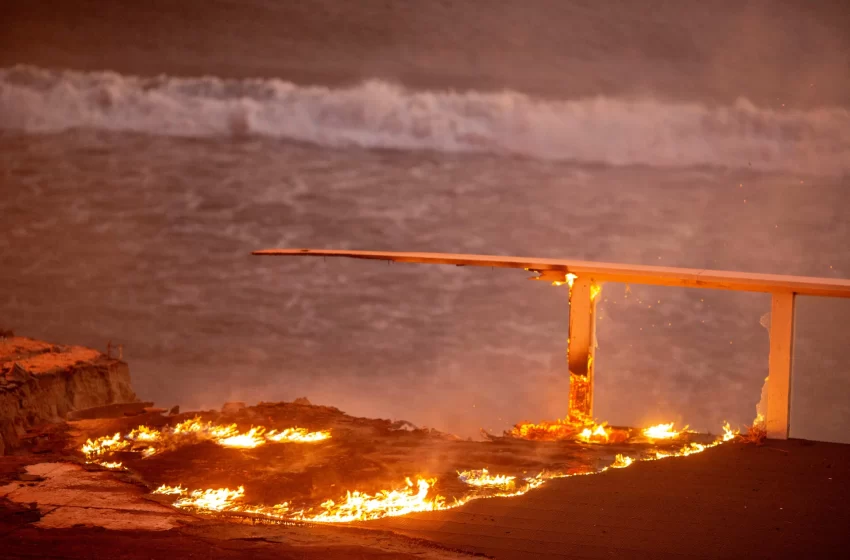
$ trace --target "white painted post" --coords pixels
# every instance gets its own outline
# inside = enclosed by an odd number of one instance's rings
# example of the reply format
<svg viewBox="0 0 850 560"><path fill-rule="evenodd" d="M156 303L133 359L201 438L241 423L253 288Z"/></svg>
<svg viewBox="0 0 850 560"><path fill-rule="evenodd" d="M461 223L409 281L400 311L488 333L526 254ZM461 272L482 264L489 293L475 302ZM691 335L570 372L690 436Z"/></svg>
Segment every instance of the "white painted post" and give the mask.
<svg viewBox="0 0 850 560"><path fill-rule="evenodd" d="M790 422L790 401L794 332L794 316L795 294L790 292L773 293L771 309L768 395L766 425L767 438L784 439L789 438Z"/></svg>
<svg viewBox="0 0 850 560"><path fill-rule="evenodd" d="M570 377L570 391L568 417L574 421L581 421L592 418L593 406L593 378L595 345L595 312L596 304L594 295L599 291L592 279L580 277L575 279L569 293L570 303L569 334L567 354Z"/></svg>

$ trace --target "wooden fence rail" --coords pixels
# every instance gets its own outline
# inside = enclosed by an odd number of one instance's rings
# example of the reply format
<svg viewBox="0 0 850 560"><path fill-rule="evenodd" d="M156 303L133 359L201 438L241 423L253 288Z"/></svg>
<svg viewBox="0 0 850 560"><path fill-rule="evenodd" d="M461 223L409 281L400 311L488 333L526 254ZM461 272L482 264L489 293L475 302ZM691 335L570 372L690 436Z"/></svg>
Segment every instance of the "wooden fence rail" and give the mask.
<svg viewBox="0 0 850 560"><path fill-rule="evenodd" d="M606 282L772 293L767 415L766 422L768 437L787 440L790 427L790 400L794 334L794 308L796 295L850 298L850 280L635 265L555 259L459 254L335 250L301 249L271 249L255 251L254 255L273 256L344 257L414 263L523 269L537 273L536 279L570 284L570 316L568 341L568 359L570 375L570 394L569 413L571 417L592 416L593 394L593 360L595 344L595 287Z"/></svg>

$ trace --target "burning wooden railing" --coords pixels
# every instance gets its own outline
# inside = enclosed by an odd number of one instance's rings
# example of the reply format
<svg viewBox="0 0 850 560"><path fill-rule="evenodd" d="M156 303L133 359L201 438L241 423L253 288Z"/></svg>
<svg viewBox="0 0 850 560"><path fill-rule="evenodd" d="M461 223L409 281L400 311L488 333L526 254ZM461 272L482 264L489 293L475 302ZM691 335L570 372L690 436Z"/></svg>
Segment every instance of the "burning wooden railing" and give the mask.
<svg viewBox="0 0 850 560"><path fill-rule="evenodd" d="M592 418L596 295L604 282L771 293L769 370L766 427L768 438L787 439L789 434L791 378L793 356L795 299L797 295L850 298L850 280L748 273L551 259L458 254L297 249L255 250L254 255L275 256L343 257L415 263L524 269L539 274L533 279L569 284L570 317L567 354L570 374L569 419Z"/></svg>

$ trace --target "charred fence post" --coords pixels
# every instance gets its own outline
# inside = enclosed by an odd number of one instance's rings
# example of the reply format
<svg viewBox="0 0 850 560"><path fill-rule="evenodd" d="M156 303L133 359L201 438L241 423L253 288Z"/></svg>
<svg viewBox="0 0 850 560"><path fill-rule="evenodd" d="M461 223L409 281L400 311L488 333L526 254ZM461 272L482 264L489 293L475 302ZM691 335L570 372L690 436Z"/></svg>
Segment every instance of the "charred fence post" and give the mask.
<svg viewBox="0 0 850 560"><path fill-rule="evenodd" d="M570 312L567 357L570 376L569 408L568 415L571 421L582 422L593 417L593 381L594 359L596 343L595 326L596 296L601 288L592 278L580 276L574 279L569 294Z"/></svg>
<svg viewBox="0 0 850 560"><path fill-rule="evenodd" d="M770 341L767 410L766 423L767 438L784 439L789 438L790 420L790 402L794 333L794 311L796 294L792 292L772 293L772 301L770 319Z"/></svg>

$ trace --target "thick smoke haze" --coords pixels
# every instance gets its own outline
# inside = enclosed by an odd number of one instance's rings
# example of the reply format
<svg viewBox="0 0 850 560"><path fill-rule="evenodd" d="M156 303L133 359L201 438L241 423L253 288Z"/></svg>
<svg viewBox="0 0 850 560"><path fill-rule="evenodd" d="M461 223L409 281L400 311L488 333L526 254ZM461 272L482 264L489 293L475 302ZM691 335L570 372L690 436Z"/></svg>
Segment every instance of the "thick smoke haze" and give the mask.
<svg viewBox="0 0 850 560"><path fill-rule="evenodd" d="M850 192L850 17L839 2L338 2L125 1L10 2L0 27L0 320L23 335L104 348L108 340L123 344L139 396L170 406L217 408L226 400L290 400L302 396L355 414L403 419L470 437L483 428L498 433L518 421L563 418L569 388L565 356L568 316L566 289L528 281L521 271L250 257L250 250L275 247L310 247L519 255L847 278ZM716 432L724 419L741 426L752 421L767 368L768 333L760 323L770 304L765 295L617 285L605 285L600 306L595 416L621 426L669 421ZM849 302L804 298L799 301L791 435L847 442L850 397Z"/></svg>

